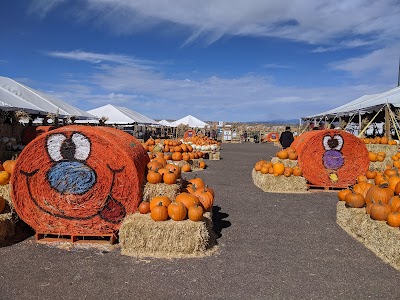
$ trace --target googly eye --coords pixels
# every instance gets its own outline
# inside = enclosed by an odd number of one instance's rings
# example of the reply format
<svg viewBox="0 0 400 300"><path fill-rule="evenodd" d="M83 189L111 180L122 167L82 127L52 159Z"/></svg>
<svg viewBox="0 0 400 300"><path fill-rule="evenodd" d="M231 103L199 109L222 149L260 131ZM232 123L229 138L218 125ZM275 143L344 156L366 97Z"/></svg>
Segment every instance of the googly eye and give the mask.
<svg viewBox="0 0 400 300"><path fill-rule="evenodd" d="M89 139L85 136L81 134L75 132L72 136L72 141L75 145L75 151L74 158L77 160L82 160L80 161L86 160L89 156L91 149L91 145Z"/></svg>
<svg viewBox="0 0 400 300"><path fill-rule="evenodd" d="M62 134L55 134L50 136L47 140L47 151L50 157L53 161L59 161L63 159L63 157L61 153L61 149L62 145L66 139L66 138L67 137Z"/></svg>
<svg viewBox="0 0 400 300"><path fill-rule="evenodd" d="M343 145L343 139L340 135L336 135L333 137L329 136L325 136L323 139L323 145L325 150L336 150L340 151L342 149Z"/></svg>

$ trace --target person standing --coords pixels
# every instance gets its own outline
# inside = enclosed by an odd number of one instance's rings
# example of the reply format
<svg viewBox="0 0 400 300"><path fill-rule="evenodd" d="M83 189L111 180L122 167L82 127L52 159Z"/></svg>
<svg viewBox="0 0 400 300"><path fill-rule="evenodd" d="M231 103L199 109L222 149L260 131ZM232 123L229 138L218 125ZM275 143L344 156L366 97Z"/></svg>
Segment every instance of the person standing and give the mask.
<svg viewBox="0 0 400 300"><path fill-rule="evenodd" d="M293 141L294 141L294 137L292 132L289 130L291 129L290 126L287 126L280 136L279 140L283 148L284 149L289 148Z"/></svg>

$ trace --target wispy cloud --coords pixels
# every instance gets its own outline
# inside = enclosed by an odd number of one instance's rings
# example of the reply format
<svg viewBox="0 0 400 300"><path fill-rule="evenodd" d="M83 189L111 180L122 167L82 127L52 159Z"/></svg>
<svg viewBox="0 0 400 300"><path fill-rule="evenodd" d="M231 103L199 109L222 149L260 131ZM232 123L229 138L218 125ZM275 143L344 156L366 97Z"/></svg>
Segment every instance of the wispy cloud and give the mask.
<svg viewBox="0 0 400 300"><path fill-rule="evenodd" d="M104 54L89 52L78 50L73 51L65 52L55 51L45 53L50 56L60 58L74 60L84 61L96 64L105 63L114 63L124 65L135 65L148 66L154 63L147 60L142 60L134 58L130 56L117 54Z"/></svg>
<svg viewBox="0 0 400 300"><path fill-rule="evenodd" d="M269 69L287 69L291 68L290 66L286 65L279 64L275 64L271 63L272 64L264 64L263 67Z"/></svg>
<svg viewBox="0 0 400 300"><path fill-rule="evenodd" d="M173 1L159 0L148 1L144 0L87 0L80 3L75 15L78 19L105 25L117 32L124 33L135 32L165 23L182 26L190 30L191 34L186 39L186 44L201 38L210 43L225 35L239 35L273 37L284 38L314 44L323 44L329 46L347 41L351 36L356 42L353 47L372 42L385 42L399 38L400 8L396 0L371 1L367 0L348 1L344 0L340 1L320 0L298 1L285 0L279 1L251 0L236 1L224 0L219 1L209 0L200 1L194 0L177 0ZM64 1L34 0L30 10L45 14ZM351 43L347 43L347 47L351 47Z"/></svg>
<svg viewBox="0 0 400 300"><path fill-rule="evenodd" d="M31 13L35 14L41 18L43 18L53 9L59 5L66 1L67 0L41 0L37 1L32 1L28 9L28 12Z"/></svg>
<svg viewBox="0 0 400 300"><path fill-rule="evenodd" d="M251 75L241 76L234 78L226 78L219 76L211 76L196 80L188 77L172 78L156 69L144 69L139 66L112 65L100 65L93 69L85 84L79 81L73 80L61 87L51 89L57 91L60 98L74 101L86 110L110 103L131 108L156 119L176 119L190 113L203 119L232 121L267 120L282 118L297 118L326 110L345 103L362 95L386 90L388 86L360 85L354 85L334 87L303 88L292 86L282 86L274 84L267 77ZM164 109L171 106L175 109Z"/></svg>

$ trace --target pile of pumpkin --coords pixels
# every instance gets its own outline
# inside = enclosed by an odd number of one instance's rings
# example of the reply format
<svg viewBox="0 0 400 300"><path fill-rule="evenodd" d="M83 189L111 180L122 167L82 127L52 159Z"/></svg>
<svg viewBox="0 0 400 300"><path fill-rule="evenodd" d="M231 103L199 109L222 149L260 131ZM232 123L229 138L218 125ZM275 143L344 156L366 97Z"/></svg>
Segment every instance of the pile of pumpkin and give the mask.
<svg viewBox="0 0 400 300"><path fill-rule="evenodd" d="M368 153L368 157L371 163L372 162L382 162L384 161L386 157L386 153L382 151L380 152L374 153L376 152L369 151Z"/></svg>
<svg viewBox="0 0 400 300"><path fill-rule="evenodd" d="M281 150L276 153L276 156L280 159L285 159L296 160L298 159L298 155L295 149L290 147L287 148L282 150Z"/></svg>
<svg viewBox="0 0 400 300"><path fill-rule="evenodd" d="M16 162L15 160L7 160L0 164L0 185L7 185L9 182L15 166Z"/></svg>
<svg viewBox="0 0 400 300"><path fill-rule="evenodd" d="M275 163L270 162L272 161L261 160L257 161L254 167L255 171L260 172L263 174L271 174L275 176L280 176L282 175L286 177L295 176L302 176L302 171L300 167L299 166L289 167L286 166L282 163L279 162Z"/></svg>
<svg viewBox="0 0 400 300"><path fill-rule="evenodd" d="M163 182L169 184L175 184L180 177L182 172L191 172L192 170L191 165L188 163L183 164L182 167L180 167L172 163L168 163L164 156L160 153L155 156L147 165L148 172L147 175L147 181L151 183L158 183ZM199 168L203 169L207 166L204 161L199 161Z"/></svg>
<svg viewBox="0 0 400 300"><path fill-rule="evenodd" d="M162 155L165 160L182 161L187 161L195 159L203 158L204 153L200 151L195 151L191 145L185 144L178 140L158 140L150 139L143 143L142 144L145 150L149 152L148 154L151 160L157 156ZM199 168L205 168L205 163L203 163Z"/></svg>
<svg viewBox="0 0 400 300"><path fill-rule="evenodd" d="M394 140L389 139L386 137L376 137L374 138L364 138L362 139L365 144L380 144L393 145L397 145L397 142Z"/></svg>
<svg viewBox="0 0 400 300"><path fill-rule="evenodd" d="M175 221L181 221L187 219L197 222L202 220L204 211L208 211L212 208L214 201L214 190L205 185L204 181L200 178L194 178L189 180L185 191L178 194L173 202L167 196L159 196L155 197L149 202L144 201L139 204L138 211L142 214L150 213L150 217L155 221L164 221L169 218Z"/></svg>
<svg viewBox="0 0 400 300"><path fill-rule="evenodd" d="M365 208L367 215L368 213L373 220L386 221L389 226L396 227L400 227L400 176L397 171L397 169L388 168L383 172L367 171L366 175L360 175L357 179L357 183L351 188L342 190L338 192L338 199L346 202L346 206L352 208Z"/></svg>

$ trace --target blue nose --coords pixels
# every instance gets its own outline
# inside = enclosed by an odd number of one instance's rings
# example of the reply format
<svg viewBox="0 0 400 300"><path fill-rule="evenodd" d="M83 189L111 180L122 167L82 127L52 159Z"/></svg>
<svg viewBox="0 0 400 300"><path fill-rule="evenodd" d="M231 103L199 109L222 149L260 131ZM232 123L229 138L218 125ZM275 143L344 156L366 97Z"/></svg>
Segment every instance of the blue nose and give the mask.
<svg viewBox="0 0 400 300"><path fill-rule="evenodd" d="M83 194L89 191L93 187L96 182L96 175L95 171L86 165L82 163L78 162L70 162L60 162L51 167L47 174L49 182L52 188L56 189L59 193L64 194Z"/></svg>

